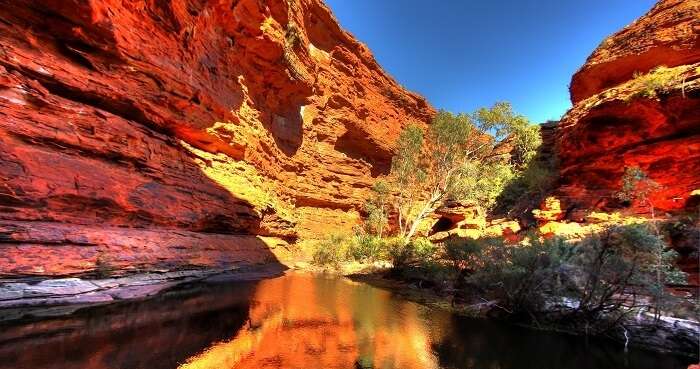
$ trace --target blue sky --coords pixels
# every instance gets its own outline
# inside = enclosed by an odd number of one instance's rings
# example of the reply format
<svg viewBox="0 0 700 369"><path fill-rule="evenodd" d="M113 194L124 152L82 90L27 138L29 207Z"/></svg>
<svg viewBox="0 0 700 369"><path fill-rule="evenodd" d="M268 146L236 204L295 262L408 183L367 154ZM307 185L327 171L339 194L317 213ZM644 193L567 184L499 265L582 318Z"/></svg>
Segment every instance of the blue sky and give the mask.
<svg viewBox="0 0 700 369"><path fill-rule="evenodd" d="M648 11L655 4L653 0L360 0L326 0L343 27L361 41L368 45L383 68L405 87L426 97L433 106L456 112L469 112L500 100L510 101L518 112L538 123L551 119L558 119L570 106L568 87L572 75L604 38L620 29Z"/></svg>

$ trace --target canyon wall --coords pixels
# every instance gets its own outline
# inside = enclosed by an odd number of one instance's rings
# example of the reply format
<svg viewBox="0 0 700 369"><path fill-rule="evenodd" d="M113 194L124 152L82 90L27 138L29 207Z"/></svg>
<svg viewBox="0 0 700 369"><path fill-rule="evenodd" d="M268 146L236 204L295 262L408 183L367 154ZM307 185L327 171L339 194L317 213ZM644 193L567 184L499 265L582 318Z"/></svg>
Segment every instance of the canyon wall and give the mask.
<svg viewBox="0 0 700 369"><path fill-rule="evenodd" d="M605 39L573 77L570 87L573 108L561 119L554 138L561 178L556 195L567 203L567 207L610 209L618 207L614 195L621 187L621 179L626 167L638 166L661 187L652 193L651 200L659 210L677 213L692 205L691 194L700 188L700 0L661 0L645 15L622 30Z"/></svg>
<svg viewBox="0 0 700 369"><path fill-rule="evenodd" d="M321 0L173 0L169 1L25 0L0 2L0 276L81 274L103 265L150 270L270 260L270 247L301 237L318 237L352 226L374 176L388 172L395 137L407 123L428 121L434 111L422 98L405 90L381 69L367 48L342 29Z"/></svg>
<svg viewBox="0 0 700 369"><path fill-rule="evenodd" d="M552 134L544 137L545 145L553 145L559 168L559 179L549 204L542 205L540 229L549 232L581 232L582 228L605 219L608 213L619 211L651 217L649 203L639 200L629 204L622 203L615 194L621 190L623 175L626 167L639 167L659 186L650 192L648 199L655 209L655 217L663 219L673 217L675 225L669 230L673 247L680 253L679 265L689 276L689 284L699 286L698 257L700 250L700 83L700 0L661 0L646 14L622 30L605 39L573 77L570 88L573 107L561 120Z"/></svg>

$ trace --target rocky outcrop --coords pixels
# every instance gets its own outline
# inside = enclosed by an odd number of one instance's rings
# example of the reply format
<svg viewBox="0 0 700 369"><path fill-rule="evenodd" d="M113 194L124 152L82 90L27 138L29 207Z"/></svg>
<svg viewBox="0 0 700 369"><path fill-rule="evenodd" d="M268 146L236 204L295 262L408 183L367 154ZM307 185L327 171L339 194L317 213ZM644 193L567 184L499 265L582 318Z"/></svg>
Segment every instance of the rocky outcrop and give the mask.
<svg viewBox="0 0 700 369"><path fill-rule="evenodd" d="M98 254L124 267L134 262L150 269L165 263L171 268L188 267L193 259L212 261L194 264L207 266L221 261L265 259L269 253L229 252L258 244L254 236L271 236L291 240L300 237L316 237L351 225L374 177L388 171L394 140L405 124L430 120L433 111L422 98L405 90L381 70L368 49L340 28L329 9L318 0L181 0L135 3L84 0L58 1L5 1L0 8L0 215L4 229L0 238L0 274L73 274L94 270Z"/></svg>
<svg viewBox="0 0 700 369"><path fill-rule="evenodd" d="M570 89L573 106L556 126L555 132L544 139L545 143L553 141L558 165L559 178L549 200L557 202L555 209L544 202L541 211L535 211L542 233L579 235L584 227L594 226L601 221L599 215L619 211L650 217L650 202L656 210L657 219L675 215L700 214L696 193L700 186L700 68L700 0L662 0L640 19L603 41L573 78ZM622 177L627 167L639 167L658 185L648 196L648 201L636 201L631 204L622 203L616 195L622 187ZM691 241L693 232L687 231L688 237L672 236L671 243L680 254L679 265L688 274L690 285L698 285L698 244Z"/></svg>
<svg viewBox="0 0 700 369"><path fill-rule="evenodd" d="M621 179L626 167L639 166L661 187L650 195L655 207L666 212L678 212L687 208L690 194L700 187L700 64L700 0L662 0L648 13L621 31L607 38L588 59L586 63L573 77L570 90L574 106L563 118L556 130L556 152L561 178L556 195L566 204L566 208L608 209L620 207L613 194L621 188ZM646 211L641 206L637 212Z"/></svg>
<svg viewBox="0 0 700 369"><path fill-rule="evenodd" d="M700 57L700 40L698 36L700 29L700 21L698 16L700 0L661 0L645 15L620 31L602 41L600 45L588 58L584 66L574 74L570 87L571 97L574 104L632 79L635 73L646 73L660 65L671 67L696 63Z"/></svg>

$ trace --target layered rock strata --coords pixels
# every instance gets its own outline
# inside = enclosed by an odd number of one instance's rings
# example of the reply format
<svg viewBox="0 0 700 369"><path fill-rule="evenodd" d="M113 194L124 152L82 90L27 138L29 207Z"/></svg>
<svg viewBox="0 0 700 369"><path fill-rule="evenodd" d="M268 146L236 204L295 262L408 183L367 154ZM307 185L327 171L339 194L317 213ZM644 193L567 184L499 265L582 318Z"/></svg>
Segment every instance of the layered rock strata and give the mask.
<svg viewBox="0 0 700 369"><path fill-rule="evenodd" d="M619 207L614 195L621 187L621 179L626 167L639 166L659 187L649 196L655 207L663 211L678 212L688 208L692 192L700 187L700 0L661 0L646 14L622 30L604 40L573 78L570 89L573 108L563 117L556 130L555 139L561 179L556 195L567 203L567 207L608 209Z"/></svg>
<svg viewBox="0 0 700 369"><path fill-rule="evenodd" d="M0 7L0 214L3 230L0 240L0 275L63 275L89 272L97 267L98 256L120 269L139 264L145 268L207 266L238 260L256 261L269 257L255 236L270 236L289 240L320 237L333 230L350 229L373 178L388 171L394 140L406 123L428 121L433 112L424 99L403 89L379 67L368 49L341 28L327 7L319 0L248 0L128 2L80 0L56 1L3 1Z"/></svg>

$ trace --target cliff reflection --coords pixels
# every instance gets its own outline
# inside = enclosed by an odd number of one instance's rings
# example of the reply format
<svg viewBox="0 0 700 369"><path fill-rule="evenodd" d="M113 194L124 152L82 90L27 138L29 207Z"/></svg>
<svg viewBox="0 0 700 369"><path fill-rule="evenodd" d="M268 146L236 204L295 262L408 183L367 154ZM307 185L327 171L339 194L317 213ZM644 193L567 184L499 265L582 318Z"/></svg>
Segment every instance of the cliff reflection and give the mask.
<svg viewBox="0 0 700 369"><path fill-rule="evenodd" d="M231 340L214 344L203 352L190 358L181 368L238 368L242 369L265 368L438 368L437 358L432 352L431 343L440 340L439 320L445 322L450 316L441 312L431 311L419 305L393 298L389 292L341 279L298 274L291 278L280 278L261 282L257 287L251 302L249 320L244 328Z"/></svg>
<svg viewBox="0 0 700 369"><path fill-rule="evenodd" d="M686 368L692 360L631 349L625 356L621 348L609 342L528 330L485 320L468 319L403 300L389 292L341 278L290 273L282 277L258 282L229 282L210 285L201 284L170 291L154 298L86 309L70 316L2 322L12 312L0 309L0 369L82 368L97 369L167 369L178 368L254 369L263 368L296 369L420 368L519 369L677 369Z"/></svg>

